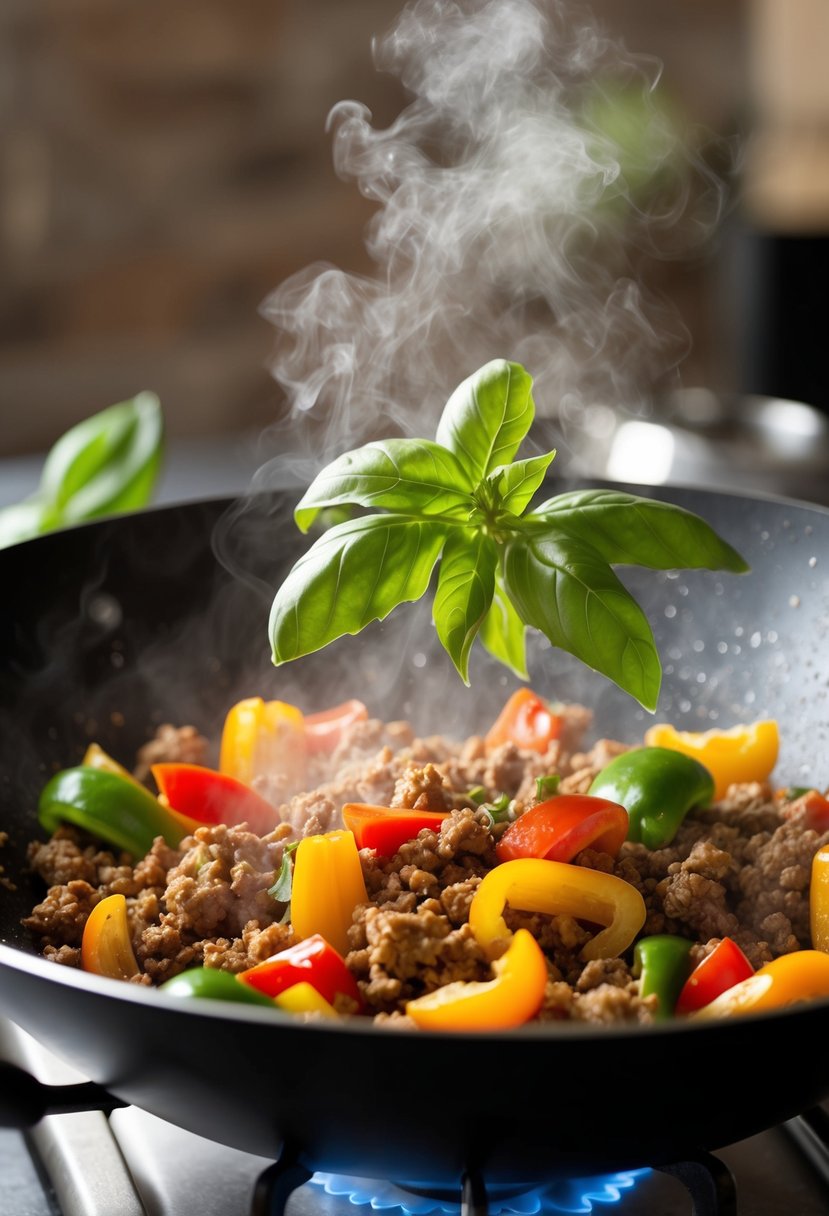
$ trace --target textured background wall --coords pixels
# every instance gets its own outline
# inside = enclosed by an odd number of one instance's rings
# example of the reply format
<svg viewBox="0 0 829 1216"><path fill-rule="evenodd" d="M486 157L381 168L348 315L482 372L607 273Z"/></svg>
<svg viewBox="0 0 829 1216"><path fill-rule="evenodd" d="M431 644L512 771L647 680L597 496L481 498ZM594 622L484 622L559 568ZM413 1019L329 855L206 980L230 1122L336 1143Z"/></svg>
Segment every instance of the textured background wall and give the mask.
<svg viewBox="0 0 829 1216"><path fill-rule="evenodd" d="M324 120L332 104L347 97L367 102L380 126L390 122L404 101L398 82L373 70L370 41L393 21L397 8L382 0L157 0L6 0L0 12L0 455L41 450L76 419L147 386L161 394L171 432L209 434L265 426L279 407L279 389L266 370L273 332L257 311L267 294L293 272L320 259L354 270L369 269L361 237L372 206L334 173ZM639 0L621 5L606 0L596 7L631 47L664 60L664 81L694 122L730 134L745 118L745 79L742 62L743 6L736 0ZM712 300L718 281L712 261L666 266L659 287L674 297L694 337L683 375L692 383L727 384L730 370Z"/></svg>

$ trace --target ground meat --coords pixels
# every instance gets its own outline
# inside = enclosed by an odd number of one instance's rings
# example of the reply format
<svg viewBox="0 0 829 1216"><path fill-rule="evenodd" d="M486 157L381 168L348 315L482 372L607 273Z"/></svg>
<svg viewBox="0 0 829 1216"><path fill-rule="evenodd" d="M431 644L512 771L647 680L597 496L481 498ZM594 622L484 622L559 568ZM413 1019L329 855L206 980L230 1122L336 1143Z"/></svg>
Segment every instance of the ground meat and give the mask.
<svg viewBox="0 0 829 1216"><path fill-rule="evenodd" d="M172 850L159 838L144 859L114 853L72 827L29 846L29 865L43 881L45 896L24 922L41 939L44 956L64 965L79 966L82 930L92 907L109 893L124 894L139 973L134 982L156 985L190 966L201 965L239 973L297 942L285 907L271 892L289 847L306 836L340 829L344 804L354 802L446 813L439 830L423 829L390 857L359 853L367 899L353 911L346 962L357 983L366 1015L390 1029L412 1028L405 1003L450 983L489 981L509 939L479 943L469 924L470 908L483 879L498 864L497 843L512 821L537 802L537 778L557 776L561 793L586 793L600 769L629 746L607 738L584 747L591 715L579 706L561 706L562 730L542 754L509 743L490 747L481 735L455 742L436 736L418 738L407 723L366 719L347 727L332 754L318 753L256 783L277 809L278 826L262 839L243 827L204 826ZM812 856L829 836L813 829L807 797L786 803L766 782L732 786L720 803L688 813L669 845L653 850L626 840L616 856L588 847L572 859L575 865L621 878L641 893L647 917L640 934L677 933L691 941L691 963L699 963L726 936L733 938L756 968L784 953L809 946L809 889ZM527 928L544 952L548 976L538 1020L641 1024L654 1021L656 997L641 998L630 947L620 958L585 960L583 954L600 926L570 915L527 911L507 903L502 913L509 932ZM143 776L161 759L204 762L209 743L193 729L164 726L140 752L136 772Z"/></svg>
<svg viewBox="0 0 829 1216"><path fill-rule="evenodd" d="M146 782L150 777L151 765L172 762L204 764L208 761L209 741L192 726L176 727L170 724L164 724L158 727L155 737L139 749L133 774L139 781Z"/></svg>

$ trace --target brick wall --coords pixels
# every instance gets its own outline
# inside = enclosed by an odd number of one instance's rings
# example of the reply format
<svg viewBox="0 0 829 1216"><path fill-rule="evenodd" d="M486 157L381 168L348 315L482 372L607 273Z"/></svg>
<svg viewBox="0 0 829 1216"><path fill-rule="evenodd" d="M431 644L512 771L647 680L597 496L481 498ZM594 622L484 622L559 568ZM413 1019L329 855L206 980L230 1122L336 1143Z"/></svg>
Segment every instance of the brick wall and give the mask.
<svg viewBox="0 0 829 1216"><path fill-rule="evenodd" d="M398 7L382 0L122 0L6 0L0 12L0 261L0 455L40 450L76 419L147 386L160 392L172 432L211 433L264 426L278 407L278 390L265 369L273 334L257 312L263 298L289 275L314 261L327 260L349 269L368 269L361 236L371 208L354 187L336 179L324 123L331 104L351 96L367 103L382 126L396 114L403 99L398 83L373 71L369 41L393 20ZM621 6L607 1L596 6L633 47L664 58L671 87L700 121L716 128L733 124L740 97L738 1L700 0L695 5L642 0ZM707 313L708 272L700 266L672 268L662 287L674 294L696 337L689 373L694 380L719 377Z"/></svg>

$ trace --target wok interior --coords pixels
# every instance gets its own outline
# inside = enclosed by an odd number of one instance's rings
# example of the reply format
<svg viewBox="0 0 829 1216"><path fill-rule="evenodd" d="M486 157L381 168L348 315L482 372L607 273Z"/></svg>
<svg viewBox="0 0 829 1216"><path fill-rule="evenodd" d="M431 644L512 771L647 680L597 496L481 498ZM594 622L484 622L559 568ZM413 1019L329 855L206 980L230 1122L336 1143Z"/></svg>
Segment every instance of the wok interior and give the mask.
<svg viewBox="0 0 829 1216"><path fill-rule="evenodd" d="M392 1034L361 1027L315 1027L221 1011L202 1016L149 994L106 994L78 974L4 947L0 952L0 1004L55 1051L123 1098L202 1135L264 1155L275 1155L287 1134L313 1168L452 1183L480 1152L489 1182L541 1182L551 1170L602 1171L676 1160L703 1147L712 1150L786 1119L829 1094L824 1055L826 1001L779 1013L687 1027L585 1029L577 1033L537 1027L494 1036ZM409 717L421 733L467 734L485 728L517 681L480 653L473 661L468 691L435 645L427 603L398 610L387 622L283 669L271 667L266 635L271 593L307 543L292 527L289 500L272 495L240 509L227 501L164 508L48 537L1 553L3 658L0 679L0 822L11 838L0 859L18 886L0 897L0 941L33 952L18 922L39 896L24 877L25 844L37 831L35 800L50 771L77 762L92 737L126 763L159 722L192 723L214 739L233 699L258 693L315 709L357 695L380 717ZM631 485L632 492L671 500L704 516L751 563L751 574L620 572L653 624L665 674L657 717L694 730L775 716L781 727L780 782L826 786L829 667L825 644L829 607L829 512L791 503L672 488L660 492ZM535 638L529 651L531 685L552 699L586 702L595 712L592 734L635 742L652 719L619 690ZM396 1134L390 1136L388 1105L376 1096L415 1068L419 1081L394 1110ZM448 1078L463 1078L462 1088L446 1102L434 1101ZM546 1111L542 1121L523 1116L532 1107ZM577 488L558 481L546 490Z"/></svg>
<svg viewBox="0 0 829 1216"><path fill-rule="evenodd" d="M428 601L401 607L385 622L289 665L272 667L266 627L273 591L309 542L292 525L293 498L275 493L239 502L219 500L162 508L59 533L0 553L4 650L0 680L0 805L9 840L0 860L19 887L0 901L0 938L31 949L18 923L37 895L24 876L25 843L37 832L35 808L39 791L52 770L78 763L92 738L127 764L160 722L191 723L216 740L226 710L237 698L257 694L293 702L310 711L357 696L380 718L408 717L420 732L462 736L485 729L518 680L476 646L466 689L436 641ZM591 735L636 742L652 720L668 720L689 730L775 717L779 720L783 747L775 776L784 784L829 783L829 767L824 761L829 723L829 511L795 503L686 489L631 486L621 489L677 503L705 517L750 562L751 573L618 571L651 620L664 671L659 707L653 717L613 685L534 635L528 646L530 684L552 700L584 702L595 712ZM545 490L573 489L576 483L554 481Z"/></svg>

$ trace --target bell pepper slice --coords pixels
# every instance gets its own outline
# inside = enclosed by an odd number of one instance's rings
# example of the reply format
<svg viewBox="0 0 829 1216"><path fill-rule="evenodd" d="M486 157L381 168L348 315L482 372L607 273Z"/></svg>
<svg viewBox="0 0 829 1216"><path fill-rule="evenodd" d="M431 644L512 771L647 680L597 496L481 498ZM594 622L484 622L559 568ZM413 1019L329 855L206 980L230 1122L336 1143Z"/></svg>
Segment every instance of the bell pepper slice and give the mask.
<svg viewBox="0 0 829 1216"><path fill-rule="evenodd" d="M805 809L804 827L821 834L829 829L829 799L816 790L812 789L806 791L801 795Z"/></svg>
<svg viewBox="0 0 829 1216"><path fill-rule="evenodd" d="M328 833L306 836L301 840L294 853L291 901L291 923L300 939L319 934L341 955L349 953L348 930L352 923L354 908L368 899L355 837L349 830L336 830Z"/></svg>
<svg viewBox="0 0 829 1216"><path fill-rule="evenodd" d="M333 752L348 727L359 721L368 720L368 710L364 703L356 699L351 699L343 703L325 710L305 715L305 741L308 754Z"/></svg>
<svg viewBox="0 0 829 1216"><path fill-rule="evenodd" d="M274 1008L274 1002L248 985L240 983L237 975L216 968L196 967L184 971L159 985L159 991L177 998L203 998L244 1003Z"/></svg>
<svg viewBox="0 0 829 1216"><path fill-rule="evenodd" d="M81 960L83 970L115 979L127 981L138 975L139 969L134 953L130 937L125 897L121 894L112 894L102 899L92 910L84 926L81 949Z"/></svg>
<svg viewBox="0 0 829 1216"><path fill-rule="evenodd" d="M294 781L301 778L304 765L305 745L305 724L302 712L295 706L276 700L265 702L261 696L242 699L230 708L225 718L220 745L219 771L249 786L258 774L273 770L285 773Z"/></svg>
<svg viewBox="0 0 829 1216"><path fill-rule="evenodd" d="M261 836L271 831L279 821L276 809L255 791L243 783L228 775L200 765L184 763L162 763L151 766L151 771L159 789L162 804L200 824L223 824L231 826L247 823L251 831Z"/></svg>
<svg viewBox="0 0 829 1216"><path fill-rule="evenodd" d="M724 937L714 949L691 973L682 988L676 1003L676 1013L680 1015L689 1014L709 1004L729 989L755 974L755 969L738 945L730 938Z"/></svg>
<svg viewBox="0 0 829 1216"><path fill-rule="evenodd" d="M510 742L523 749L545 753L550 743L560 736L564 718L555 713L548 702L526 687L521 687L511 695L485 737L486 750Z"/></svg>
<svg viewBox="0 0 829 1216"><path fill-rule="evenodd" d="M170 847L176 847L187 833L187 829L146 788L107 769L83 765L60 771L49 780L41 793L38 806L38 819L46 831L54 832L61 822L69 822L102 840L141 858L151 849L155 838L161 835Z"/></svg>
<svg viewBox="0 0 829 1216"><path fill-rule="evenodd" d="M116 774L127 780L136 781L132 774L123 766L111 756L96 742L91 742L87 748L82 761L82 765L102 769Z"/></svg>
<svg viewBox="0 0 829 1216"><path fill-rule="evenodd" d="M322 995L315 986L305 981L301 981L285 989L274 998L274 1003L284 1011L297 1014L313 1012L335 1019L339 1017L337 1011Z"/></svg>
<svg viewBox="0 0 829 1216"><path fill-rule="evenodd" d="M507 905L524 911L568 916L606 926L585 945L580 956L585 961L618 956L632 943L646 920L646 908L640 892L630 884L613 875L561 862L535 859L518 859L498 865L483 877L470 903L469 923L477 940L484 946L498 939L507 939L512 935L503 918L503 911Z"/></svg>
<svg viewBox="0 0 829 1216"><path fill-rule="evenodd" d="M491 965L496 978L488 981L452 982L421 997L408 1001L405 1007L406 1013L421 1029L451 1031L480 1031L504 1029L520 1026L535 1017L542 1004L548 973L544 954L530 932L520 928L514 935L506 952Z"/></svg>
<svg viewBox="0 0 829 1216"><path fill-rule="evenodd" d="M524 858L539 858L568 863L585 848L591 847L616 857L626 837L628 829L628 814L624 807L606 799L587 795L571 794L555 796L524 811L505 831L496 846L496 855L501 862Z"/></svg>
<svg viewBox="0 0 829 1216"><path fill-rule="evenodd" d="M349 997L359 1009L363 1006L362 998L356 982L341 956L318 932L279 952L268 959L238 974L240 980L268 996L275 998L293 986L302 984L313 986L329 1005L333 1006L338 995Z"/></svg>
<svg viewBox="0 0 829 1216"><path fill-rule="evenodd" d="M629 817L627 839L645 844L651 850L662 848L673 840L688 811L695 806L709 804L714 794L714 778L707 768L695 758L678 750L657 746L648 746L629 750L618 755L596 776L589 789L591 795L612 800L624 805Z"/></svg>
<svg viewBox="0 0 829 1216"><path fill-rule="evenodd" d="M809 899L811 941L813 948L829 953L829 845L817 849L812 860Z"/></svg>
<svg viewBox="0 0 829 1216"><path fill-rule="evenodd" d="M641 997L657 995L656 1021L670 1019L674 1014L677 1000L690 970L690 959L691 941L675 935L663 934L641 938L634 947L632 974L640 980L639 992Z"/></svg>
<svg viewBox="0 0 829 1216"><path fill-rule="evenodd" d="M778 957L724 992L691 1015L695 1021L773 1010L796 1003L829 996L829 955L819 950L800 950Z"/></svg>
<svg viewBox="0 0 829 1216"><path fill-rule="evenodd" d="M342 816L345 827L353 833L358 849L372 849L381 857L392 857L406 841L413 840L424 827L438 832L449 812L433 812L384 807L369 804L349 803L342 807Z"/></svg>
<svg viewBox="0 0 829 1216"><path fill-rule="evenodd" d="M767 780L774 768L779 754L779 732L776 720L761 720L752 724L740 724L728 729L713 729L702 732L680 731L670 724L655 724L646 731L644 738L646 745L676 750L694 758L707 768L714 778L714 801L723 798L731 784Z"/></svg>

